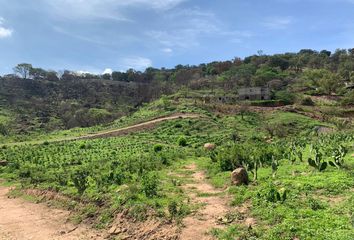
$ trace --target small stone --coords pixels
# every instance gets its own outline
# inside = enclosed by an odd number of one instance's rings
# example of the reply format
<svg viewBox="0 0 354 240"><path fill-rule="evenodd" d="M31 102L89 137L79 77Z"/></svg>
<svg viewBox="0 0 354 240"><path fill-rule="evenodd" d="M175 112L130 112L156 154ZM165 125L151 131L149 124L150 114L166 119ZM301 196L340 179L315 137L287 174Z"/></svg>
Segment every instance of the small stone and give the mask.
<svg viewBox="0 0 354 240"><path fill-rule="evenodd" d="M111 234L116 234L116 231L117 227L116 226L112 226L109 230L108 233Z"/></svg>
<svg viewBox="0 0 354 240"><path fill-rule="evenodd" d="M214 150L216 146L215 144L211 143L208 143L204 144L204 149L207 150Z"/></svg>

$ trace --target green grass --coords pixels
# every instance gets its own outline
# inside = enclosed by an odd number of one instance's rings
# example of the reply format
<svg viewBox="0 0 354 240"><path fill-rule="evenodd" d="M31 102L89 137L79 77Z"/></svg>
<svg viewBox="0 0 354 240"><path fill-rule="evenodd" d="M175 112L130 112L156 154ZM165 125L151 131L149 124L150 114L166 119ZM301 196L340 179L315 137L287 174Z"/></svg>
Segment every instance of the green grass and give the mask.
<svg viewBox="0 0 354 240"><path fill-rule="evenodd" d="M250 230L243 226L238 224L230 226L224 231L212 231L220 239L234 239L238 237L242 239L292 239L296 238L303 239L339 239L344 240L349 239L353 239L354 235L353 227L354 221L353 210L354 212L354 158L349 156L353 153L353 148L351 152L346 158L346 168L342 169L329 168L322 172L315 171L305 163L301 163L291 164L288 160L283 160L275 178L271 178L271 167L266 167L259 170L259 177L257 181L252 183L248 186L234 187L230 187L230 194L234 196L233 205L240 206L246 202L250 202L252 206L248 216L257 219L257 225ZM222 185L229 185L229 179L230 173L221 174L216 171L212 163L206 164L204 160L201 165L208 169L211 179L211 183L218 187ZM264 194L267 194L271 187L279 190L283 188L288 190L287 198L284 203L278 202L275 203L267 201Z"/></svg>

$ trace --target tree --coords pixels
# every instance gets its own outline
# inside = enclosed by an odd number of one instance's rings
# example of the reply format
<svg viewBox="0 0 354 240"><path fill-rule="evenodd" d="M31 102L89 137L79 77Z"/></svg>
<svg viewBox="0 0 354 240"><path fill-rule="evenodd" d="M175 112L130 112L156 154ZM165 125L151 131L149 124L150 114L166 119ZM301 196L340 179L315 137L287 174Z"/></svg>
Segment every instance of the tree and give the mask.
<svg viewBox="0 0 354 240"><path fill-rule="evenodd" d="M102 79L107 80L111 80L111 74L107 73L106 73L102 75Z"/></svg>
<svg viewBox="0 0 354 240"><path fill-rule="evenodd" d="M323 93L327 94L331 94L331 93L336 91L338 87L340 87L341 83L337 74L333 73L328 70L324 69L312 69L310 70L306 70L303 75L303 80L305 81L305 85L318 88L319 89L323 91Z"/></svg>
<svg viewBox="0 0 354 240"><path fill-rule="evenodd" d="M115 81L127 81L127 74L122 72L114 71L112 73L112 79Z"/></svg>
<svg viewBox="0 0 354 240"><path fill-rule="evenodd" d="M32 65L27 63L22 63L20 64L19 64L13 69L15 73L20 75L23 79L27 79L29 77L30 73L30 72L32 69Z"/></svg>
<svg viewBox="0 0 354 240"><path fill-rule="evenodd" d="M39 68L30 68L29 70L29 74L32 78L36 80L45 79L47 76L47 71L43 70L45 69Z"/></svg>
<svg viewBox="0 0 354 240"><path fill-rule="evenodd" d="M46 79L50 81L55 81L59 80L57 73L57 72L50 70L46 72Z"/></svg>

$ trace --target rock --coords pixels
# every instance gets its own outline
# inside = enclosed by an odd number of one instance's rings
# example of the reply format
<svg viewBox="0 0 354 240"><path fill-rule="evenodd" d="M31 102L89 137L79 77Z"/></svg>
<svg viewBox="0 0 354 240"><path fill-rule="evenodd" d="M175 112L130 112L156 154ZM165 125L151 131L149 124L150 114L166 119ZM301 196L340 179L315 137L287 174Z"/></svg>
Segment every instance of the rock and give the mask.
<svg viewBox="0 0 354 240"><path fill-rule="evenodd" d="M251 227L255 225L256 225L256 220L253 218L248 218L246 219L245 220L245 225L250 228Z"/></svg>
<svg viewBox="0 0 354 240"><path fill-rule="evenodd" d="M216 146L215 144L211 143L208 143L204 144L204 149L207 150L214 150Z"/></svg>
<svg viewBox="0 0 354 240"><path fill-rule="evenodd" d="M238 186L243 184L247 185L249 181L247 171L243 168L238 168L234 170L231 175L231 181L232 185L234 185Z"/></svg>
<svg viewBox="0 0 354 240"><path fill-rule="evenodd" d="M318 134L326 134L334 132L334 129L327 127L321 126L317 126L316 125L315 130Z"/></svg>
<svg viewBox="0 0 354 240"><path fill-rule="evenodd" d="M0 160L0 166L6 166L8 163L6 160Z"/></svg>
<svg viewBox="0 0 354 240"><path fill-rule="evenodd" d="M122 232L121 231L121 230L115 226L113 226L109 229L108 233L111 235L116 235Z"/></svg>

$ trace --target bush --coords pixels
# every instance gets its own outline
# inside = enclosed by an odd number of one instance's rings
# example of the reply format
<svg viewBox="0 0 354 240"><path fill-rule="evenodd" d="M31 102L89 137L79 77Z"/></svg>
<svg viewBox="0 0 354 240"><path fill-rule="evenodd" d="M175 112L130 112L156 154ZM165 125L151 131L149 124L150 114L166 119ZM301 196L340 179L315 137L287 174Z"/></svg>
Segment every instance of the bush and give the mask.
<svg viewBox="0 0 354 240"><path fill-rule="evenodd" d="M181 136L178 140L178 145L183 147L187 146L187 141L185 137Z"/></svg>
<svg viewBox="0 0 354 240"><path fill-rule="evenodd" d="M0 135L6 136L7 134L8 136L8 131L6 126L4 124L0 123Z"/></svg>
<svg viewBox="0 0 354 240"><path fill-rule="evenodd" d="M314 106L315 104L311 98L310 97L306 97L301 100L301 105L310 106Z"/></svg>
<svg viewBox="0 0 354 240"><path fill-rule="evenodd" d="M351 91L347 93L341 101L341 104L344 105L354 105L354 90L351 90Z"/></svg>
<svg viewBox="0 0 354 240"><path fill-rule="evenodd" d="M248 158L248 154L245 150L243 146L239 145L233 145L235 146L225 149L224 149L213 156L212 161L215 161L215 157L219 165L221 171L232 171L238 167L242 166L242 162L245 162L246 158Z"/></svg>
<svg viewBox="0 0 354 240"><path fill-rule="evenodd" d="M279 91L275 93L275 97L276 99L281 101L285 104L292 104L294 103L296 99L296 95L288 91Z"/></svg>
<svg viewBox="0 0 354 240"><path fill-rule="evenodd" d="M147 197L151 197L156 196L158 191L159 179L156 173L151 172L144 175L143 174L142 183L142 190Z"/></svg>
<svg viewBox="0 0 354 240"><path fill-rule="evenodd" d="M79 194L82 195L86 189L88 185L88 179L89 173L87 170L83 169L77 169L71 174L71 178L73 182L75 187L78 191Z"/></svg>
<svg viewBox="0 0 354 240"><path fill-rule="evenodd" d="M154 152L158 152L162 151L163 147L161 144L155 144L153 148L154 150Z"/></svg>

